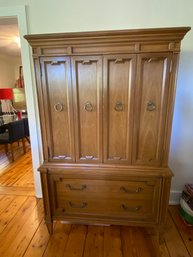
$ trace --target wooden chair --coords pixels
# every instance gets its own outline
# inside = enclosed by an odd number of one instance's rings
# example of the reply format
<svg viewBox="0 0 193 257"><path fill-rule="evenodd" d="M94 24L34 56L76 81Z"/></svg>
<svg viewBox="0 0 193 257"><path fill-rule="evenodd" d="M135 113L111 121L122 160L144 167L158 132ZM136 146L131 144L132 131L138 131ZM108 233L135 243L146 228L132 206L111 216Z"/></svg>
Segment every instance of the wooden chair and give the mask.
<svg viewBox="0 0 193 257"><path fill-rule="evenodd" d="M15 121L8 124L6 124L6 130L5 132L0 134L0 144L4 144L5 146L5 150L7 154L8 152L8 145L10 144L11 151L12 163L14 160L14 154L13 147L13 143L18 141L21 140L22 140L22 142L24 154L26 153L25 141L25 137L24 124L23 120L17 120L19 121Z"/></svg>
<svg viewBox="0 0 193 257"><path fill-rule="evenodd" d="M26 139L29 143L30 145L30 139L29 138L30 136L29 131L29 127L28 118L23 118L24 127L25 137Z"/></svg>

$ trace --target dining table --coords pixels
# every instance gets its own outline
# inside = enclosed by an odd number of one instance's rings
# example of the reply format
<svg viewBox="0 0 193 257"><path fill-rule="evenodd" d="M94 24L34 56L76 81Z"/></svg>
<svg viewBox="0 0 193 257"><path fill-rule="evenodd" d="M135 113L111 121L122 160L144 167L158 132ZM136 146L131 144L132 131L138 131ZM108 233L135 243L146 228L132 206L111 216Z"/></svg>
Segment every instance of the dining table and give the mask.
<svg viewBox="0 0 193 257"><path fill-rule="evenodd" d="M1 131L6 129L8 124L15 121L25 118L27 118L27 115L25 114L23 114L19 116L16 114L3 114L5 115L0 115L0 134L1 132Z"/></svg>

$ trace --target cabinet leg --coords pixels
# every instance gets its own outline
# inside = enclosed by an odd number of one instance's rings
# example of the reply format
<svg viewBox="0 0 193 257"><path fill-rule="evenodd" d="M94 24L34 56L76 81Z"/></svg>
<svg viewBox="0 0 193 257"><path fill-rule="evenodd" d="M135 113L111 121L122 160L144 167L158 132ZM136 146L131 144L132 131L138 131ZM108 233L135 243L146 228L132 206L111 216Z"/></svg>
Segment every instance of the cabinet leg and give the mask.
<svg viewBox="0 0 193 257"><path fill-rule="evenodd" d="M164 233L166 232L163 231L161 232L159 232L159 242L160 246L161 244L165 243Z"/></svg>
<svg viewBox="0 0 193 257"><path fill-rule="evenodd" d="M146 228L145 230L144 228L144 232L146 239L147 244L151 253L151 256L154 257L161 257L161 254L159 242L159 237L157 232L153 229Z"/></svg>
<svg viewBox="0 0 193 257"><path fill-rule="evenodd" d="M160 245L165 243L165 238L166 224L164 224L160 225L157 229L158 239L158 241Z"/></svg>
<svg viewBox="0 0 193 257"><path fill-rule="evenodd" d="M50 235L53 234L53 223L51 222L52 223L47 223L46 221L46 224L48 231Z"/></svg>

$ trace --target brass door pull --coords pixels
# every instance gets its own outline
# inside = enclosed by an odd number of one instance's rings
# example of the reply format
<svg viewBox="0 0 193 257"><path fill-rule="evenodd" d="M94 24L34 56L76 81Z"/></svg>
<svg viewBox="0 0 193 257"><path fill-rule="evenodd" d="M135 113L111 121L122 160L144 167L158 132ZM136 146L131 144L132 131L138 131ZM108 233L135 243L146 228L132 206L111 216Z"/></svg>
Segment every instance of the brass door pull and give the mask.
<svg viewBox="0 0 193 257"><path fill-rule="evenodd" d="M86 111L91 112L93 109L93 105L92 107L91 101L90 103L89 101L85 103L84 108Z"/></svg>
<svg viewBox="0 0 193 257"><path fill-rule="evenodd" d="M63 109L63 105L59 102L55 104L54 107L55 111L57 112L61 112Z"/></svg>
<svg viewBox="0 0 193 257"><path fill-rule="evenodd" d="M82 185L79 187L75 187L69 184L67 184L66 187L68 187L70 190L75 191L84 191L82 190L86 189L87 186L86 185Z"/></svg>
<svg viewBox="0 0 193 257"><path fill-rule="evenodd" d="M140 187L135 190L130 190L122 186L120 189L122 191L129 194L138 193L139 193L144 190Z"/></svg>
<svg viewBox="0 0 193 257"><path fill-rule="evenodd" d="M148 100L147 106L147 110L149 111L153 111L157 108L156 107L154 102L150 100L149 102Z"/></svg>
<svg viewBox="0 0 193 257"><path fill-rule="evenodd" d="M125 206L127 205L121 204L121 208L125 211L130 212L135 212L139 211L142 207L143 206L129 207Z"/></svg>
<svg viewBox="0 0 193 257"><path fill-rule="evenodd" d="M114 109L117 111L123 111L123 105L121 101L116 101Z"/></svg>
<svg viewBox="0 0 193 257"><path fill-rule="evenodd" d="M69 204L71 208L85 208L88 204L85 202L78 204L74 203L70 201L69 200Z"/></svg>

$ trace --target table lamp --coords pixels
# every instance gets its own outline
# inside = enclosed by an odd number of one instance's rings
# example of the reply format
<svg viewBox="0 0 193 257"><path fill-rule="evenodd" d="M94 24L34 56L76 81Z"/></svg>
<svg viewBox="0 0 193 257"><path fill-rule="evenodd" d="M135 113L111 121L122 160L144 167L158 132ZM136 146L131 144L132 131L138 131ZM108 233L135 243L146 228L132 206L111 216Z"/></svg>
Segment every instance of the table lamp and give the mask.
<svg viewBox="0 0 193 257"><path fill-rule="evenodd" d="M6 112L10 113L9 114L11 113L12 105L11 101L13 98L13 92L12 88L0 88L0 100L5 100L6 106L6 110L7 108Z"/></svg>

